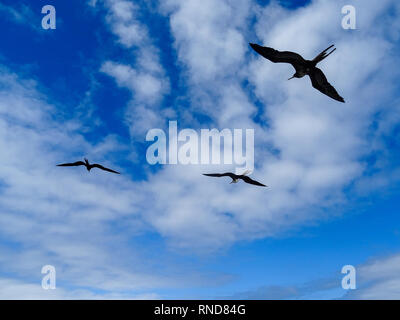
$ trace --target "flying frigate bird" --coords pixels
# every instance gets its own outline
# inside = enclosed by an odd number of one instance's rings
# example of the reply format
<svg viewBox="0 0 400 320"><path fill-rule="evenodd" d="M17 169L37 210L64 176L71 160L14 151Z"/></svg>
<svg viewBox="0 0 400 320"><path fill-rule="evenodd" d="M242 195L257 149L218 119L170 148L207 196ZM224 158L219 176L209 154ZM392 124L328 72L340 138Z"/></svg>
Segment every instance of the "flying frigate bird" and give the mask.
<svg viewBox="0 0 400 320"><path fill-rule="evenodd" d="M81 161L79 161L72 163L67 163L56 165L62 167L67 167L82 166L82 165L86 167L86 169L90 172L91 169L94 168L98 168L102 170L118 174L120 174L119 172L112 170L103 166L99 164L90 164L88 160L85 157L85 162Z"/></svg>
<svg viewBox="0 0 400 320"><path fill-rule="evenodd" d="M288 80L295 78L301 78L307 75L310 77L313 87L328 96L336 100L345 103L344 99L340 96L334 87L328 82L326 77L324 74L316 65L327 57L337 49L335 48L328 53L326 52L335 45L332 45L323 51L312 60L306 60L299 54L289 51L279 51L269 47L264 47L250 42L250 46L259 54L265 58L275 63L290 63L296 70L295 74L290 78Z"/></svg>
<svg viewBox="0 0 400 320"><path fill-rule="evenodd" d="M251 171L246 171L241 175L237 175L235 174L230 172L224 173L219 174L219 173L208 174L204 174L202 175L213 177L224 177L226 176L231 178L233 180L229 183L238 183L239 179L240 179L249 184L257 185L258 186L267 187L267 186L259 182L254 180L247 176L250 172Z"/></svg>

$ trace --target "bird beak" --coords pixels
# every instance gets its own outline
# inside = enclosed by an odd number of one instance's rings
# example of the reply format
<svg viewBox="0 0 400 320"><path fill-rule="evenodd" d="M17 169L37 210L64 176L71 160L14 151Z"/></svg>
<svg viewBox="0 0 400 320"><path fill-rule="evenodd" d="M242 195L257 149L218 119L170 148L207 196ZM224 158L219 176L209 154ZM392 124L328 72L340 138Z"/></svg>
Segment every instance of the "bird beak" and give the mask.
<svg viewBox="0 0 400 320"><path fill-rule="evenodd" d="M290 80L294 78L294 77L293 75L292 77L287 80Z"/></svg>

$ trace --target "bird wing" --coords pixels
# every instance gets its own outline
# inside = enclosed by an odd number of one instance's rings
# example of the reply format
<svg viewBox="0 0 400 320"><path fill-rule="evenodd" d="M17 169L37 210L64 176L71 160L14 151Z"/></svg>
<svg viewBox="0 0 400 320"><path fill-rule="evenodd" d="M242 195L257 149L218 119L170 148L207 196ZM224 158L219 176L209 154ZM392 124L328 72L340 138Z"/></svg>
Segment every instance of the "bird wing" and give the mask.
<svg viewBox="0 0 400 320"><path fill-rule="evenodd" d="M314 67L309 75L312 83L313 87L321 92L326 95L336 100L344 103L345 102L343 98L339 95L335 88L328 82L326 77L322 71L318 68Z"/></svg>
<svg viewBox="0 0 400 320"><path fill-rule="evenodd" d="M71 166L79 166L84 165L85 167L85 163L82 161L76 161L78 162L71 163L67 163L56 165L59 166L64 166L62 167Z"/></svg>
<svg viewBox="0 0 400 320"><path fill-rule="evenodd" d="M262 184L259 182L254 180L247 176L240 176L239 178L243 180L244 182L255 185L260 186L267 187L266 185Z"/></svg>
<svg viewBox="0 0 400 320"><path fill-rule="evenodd" d="M213 177L221 177L228 176L232 178L233 180L235 177L236 176L232 173L220 173L222 174L216 173L212 173L214 174L204 174L202 175Z"/></svg>
<svg viewBox="0 0 400 320"><path fill-rule="evenodd" d="M120 173L111 169L105 167L99 164L95 164L91 165L91 167L96 168L98 168L102 170L118 174L120 174Z"/></svg>
<svg viewBox="0 0 400 320"><path fill-rule="evenodd" d="M250 44L251 46L254 50L265 58L275 63L288 63L292 64L295 69L297 70L298 65L304 64L305 62L304 58L300 55L296 53L289 51L279 51L269 47L264 47L257 45L254 44Z"/></svg>

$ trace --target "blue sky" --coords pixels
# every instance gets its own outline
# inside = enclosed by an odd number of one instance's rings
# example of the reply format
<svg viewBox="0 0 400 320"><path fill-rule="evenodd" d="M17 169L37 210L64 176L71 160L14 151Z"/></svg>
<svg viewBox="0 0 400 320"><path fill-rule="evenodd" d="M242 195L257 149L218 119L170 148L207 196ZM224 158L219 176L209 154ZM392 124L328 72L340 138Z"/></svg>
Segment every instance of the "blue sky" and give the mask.
<svg viewBox="0 0 400 320"><path fill-rule="evenodd" d="M357 30L343 30L341 8L350 1L296 1L198 0L131 1L127 0L69 1L1 1L0 6L0 134L0 193L0 298L120 298L124 299L147 298L335 299L400 298L399 155L399 126L400 114L397 67L400 30L400 5L395 1L364 1L362 7L354 3L357 11ZM153 128L167 128L168 120L178 120L178 128L255 128L255 167L253 176L271 186L267 191L244 184L230 185L224 180L203 178L200 173L233 168L222 166L149 165L146 161L146 132ZM293 72L290 66L272 64L250 50L247 42L254 42L285 50L293 50L310 59L334 42L338 50L319 65L348 103L340 104L313 90L307 78L285 81ZM85 157L122 171L122 176L109 175L103 172L55 168L56 163L79 160ZM341 268L349 263L357 269L357 289L350 292L341 289ZM41 288L41 266L54 265L57 271L57 290L47 292ZM55 5L57 15L57 30L43 30L41 8L47 4Z"/></svg>

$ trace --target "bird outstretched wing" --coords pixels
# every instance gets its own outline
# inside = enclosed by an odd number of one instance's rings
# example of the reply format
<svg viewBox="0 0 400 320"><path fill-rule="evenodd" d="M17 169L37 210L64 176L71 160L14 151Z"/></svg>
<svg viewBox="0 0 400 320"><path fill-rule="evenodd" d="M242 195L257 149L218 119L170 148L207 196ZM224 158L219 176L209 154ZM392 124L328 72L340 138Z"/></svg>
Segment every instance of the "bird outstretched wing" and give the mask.
<svg viewBox="0 0 400 320"><path fill-rule="evenodd" d="M204 174L202 175L213 177L222 177L227 176L232 178L233 180L235 177L236 176L232 173L228 173L230 172L226 173L220 173L222 174L216 173L208 174Z"/></svg>
<svg viewBox="0 0 400 320"><path fill-rule="evenodd" d="M314 67L309 75L312 83L313 87L321 92L326 95L340 102L345 102L345 100L341 97L333 86L328 82L326 77L322 71L318 68Z"/></svg>
<svg viewBox="0 0 400 320"><path fill-rule="evenodd" d="M105 167L99 164L94 164L90 166L94 168L99 168L99 169L113 173L120 174L120 173L111 169Z"/></svg>
<svg viewBox="0 0 400 320"><path fill-rule="evenodd" d="M71 163L67 163L56 165L59 166L67 167L72 166L79 166L84 165L85 167L85 163L82 161L76 161L78 162Z"/></svg>
<svg viewBox="0 0 400 320"><path fill-rule="evenodd" d="M305 62L304 58L300 55L294 52L288 51L279 51L269 47L265 47L255 44L250 43L250 45L254 50L265 58L275 63L289 63L293 65L296 70L299 64L304 64Z"/></svg>
<svg viewBox="0 0 400 320"><path fill-rule="evenodd" d="M241 176L240 179L241 179L245 182L249 184L251 184L259 186L267 187L267 186L259 182L254 180L247 176Z"/></svg>

